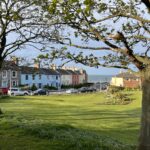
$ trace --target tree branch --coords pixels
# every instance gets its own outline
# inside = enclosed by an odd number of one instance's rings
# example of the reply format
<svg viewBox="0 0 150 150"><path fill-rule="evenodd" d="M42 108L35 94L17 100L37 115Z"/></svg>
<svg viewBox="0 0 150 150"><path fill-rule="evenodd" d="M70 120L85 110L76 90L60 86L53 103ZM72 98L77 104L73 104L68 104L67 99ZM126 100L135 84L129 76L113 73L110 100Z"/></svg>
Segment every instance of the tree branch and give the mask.
<svg viewBox="0 0 150 150"><path fill-rule="evenodd" d="M145 5L148 9L150 13L150 0L141 0Z"/></svg>

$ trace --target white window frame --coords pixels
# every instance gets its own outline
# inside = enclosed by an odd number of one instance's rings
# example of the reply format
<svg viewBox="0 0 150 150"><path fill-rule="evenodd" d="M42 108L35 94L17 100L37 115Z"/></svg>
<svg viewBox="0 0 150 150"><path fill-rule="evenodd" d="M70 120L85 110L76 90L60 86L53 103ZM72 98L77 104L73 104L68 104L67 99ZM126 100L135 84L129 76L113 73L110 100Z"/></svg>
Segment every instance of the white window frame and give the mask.
<svg viewBox="0 0 150 150"><path fill-rule="evenodd" d="M17 81L15 80L12 81L12 85L13 87L17 86ZM15 85L13 84L15 81Z"/></svg>
<svg viewBox="0 0 150 150"><path fill-rule="evenodd" d="M2 87L7 87L8 83L6 80L3 80L2 82ZM7 84L3 84L5 82Z"/></svg>
<svg viewBox="0 0 150 150"><path fill-rule="evenodd" d="M17 71L13 71L11 73L12 78L16 78L17 76ZM15 76L13 76L13 73L15 72Z"/></svg>

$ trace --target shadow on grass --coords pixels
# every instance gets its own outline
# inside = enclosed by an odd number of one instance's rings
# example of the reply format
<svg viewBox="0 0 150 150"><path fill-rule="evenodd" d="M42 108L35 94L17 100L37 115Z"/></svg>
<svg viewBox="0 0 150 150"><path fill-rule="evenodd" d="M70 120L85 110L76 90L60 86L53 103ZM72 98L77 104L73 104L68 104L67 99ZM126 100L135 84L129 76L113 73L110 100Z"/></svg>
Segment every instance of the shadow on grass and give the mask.
<svg viewBox="0 0 150 150"><path fill-rule="evenodd" d="M23 132L20 133L23 134L18 138L23 138L21 136L31 136L44 140L48 141L49 145L50 146L46 148L49 149L53 148L53 150L133 150L135 149L135 145L127 145L111 138L103 136L100 133L85 129L76 128L72 126L65 124L53 124L47 123L49 124L44 123L30 122L25 122L17 121L10 124L10 129L16 131L21 129ZM6 129L8 130L6 133L9 131L9 127ZM1 132L2 127L1 125L0 130ZM15 138L15 134L13 135ZM32 145L30 148L32 149ZM12 139L13 141L13 137L12 136ZM1 134L0 137L2 136ZM17 142L16 145L17 147Z"/></svg>
<svg viewBox="0 0 150 150"><path fill-rule="evenodd" d="M28 98L24 96L9 96L5 95L7 96L1 96L0 99L0 103L9 103L14 100L27 100Z"/></svg>
<svg viewBox="0 0 150 150"><path fill-rule="evenodd" d="M70 106L63 108L54 112L53 109L47 113L45 115L45 111L43 114L40 110L34 114L29 112L27 117L33 117L31 116L40 117L44 117L46 115L46 117L49 117L49 120L81 120L100 120L107 119L111 120L128 119L140 118L140 108L130 110L126 111L121 111L109 110L93 110L89 111L88 109L83 110L78 109L78 111L70 111L68 115L67 112L67 108L71 108L70 107ZM76 106L75 109L77 109Z"/></svg>

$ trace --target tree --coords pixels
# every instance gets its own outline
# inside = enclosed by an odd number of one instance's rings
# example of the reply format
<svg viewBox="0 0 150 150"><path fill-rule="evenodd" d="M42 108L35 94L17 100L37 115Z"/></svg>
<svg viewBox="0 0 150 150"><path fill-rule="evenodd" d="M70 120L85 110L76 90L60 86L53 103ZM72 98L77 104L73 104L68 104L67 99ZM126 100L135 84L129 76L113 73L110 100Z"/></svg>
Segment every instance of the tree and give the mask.
<svg viewBox="0 0 150 150"><path fill-rule="evenodd" d="M49 57L53 59L60 58L63 60L72 61L93 67L100 67L98 66L109 67L121 68L133 70L135 66L139 71L142 79L142 88L143 92L142 101L142 114L140 136L138 150L149 150L150 148L150 84L150 0L134 0L136 1L128 0L99 0L63 0L59 1L57 0L53 0L48 9L49 13L59 15L59 20L62 24L66 24L68 26L63 26L65 31L63 35L59 35L59 43L63 44L68 47L60 49L54 49L51 53ZM74 43L75 37L82 41L82 45ZM96 41L94 46L89 45L92 41ZM100 54L94 55L93 51L98 51ZM86 53L90 49L90 56ZM101 55L102 51L106 52L105 54ZM69 33L74 33L74 37L72 34ZM75 49L77 51L74 53Z"/></svg>
<svg viewBox="0 0 150 150"><path fill-rule="evenodd" d="M54 39L55 34L54 32L57 27L56 24L56 17L43 11L43 9L47 3L43 3L42 1L32 0L1 0L0 3L0 68L1 68L3 60L9 55L18 50L24 49L27 45L40 50L42 51L45 50L49 43L45 42L48 40L46 38L47 36L49 41L55 41L55 37ZM48 17L49 19L45 18ZM26 52L29 53L29 51Z"/></svg>

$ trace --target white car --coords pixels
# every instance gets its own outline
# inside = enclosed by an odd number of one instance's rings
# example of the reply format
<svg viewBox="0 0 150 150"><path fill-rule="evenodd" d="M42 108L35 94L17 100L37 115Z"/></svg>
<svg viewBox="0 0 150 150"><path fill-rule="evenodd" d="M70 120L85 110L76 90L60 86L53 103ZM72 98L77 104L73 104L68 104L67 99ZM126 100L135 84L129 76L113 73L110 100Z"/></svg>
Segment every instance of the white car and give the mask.
<svg viewBox="0 0 150 150"><path fill-rule="evenodd" d="M29 95L29 92L28 91L24 91L19 88L10 88L8 91L8 95L10 95L11 97L11 95L15 96L20 95Z"/></svg>
<svg viewBox="0 0 150 150"><path fill-rule="evenodd" d="M66 90L66 93L69 94L74 93L78 93L78 90L74 89L70 89Z"/></svg>

